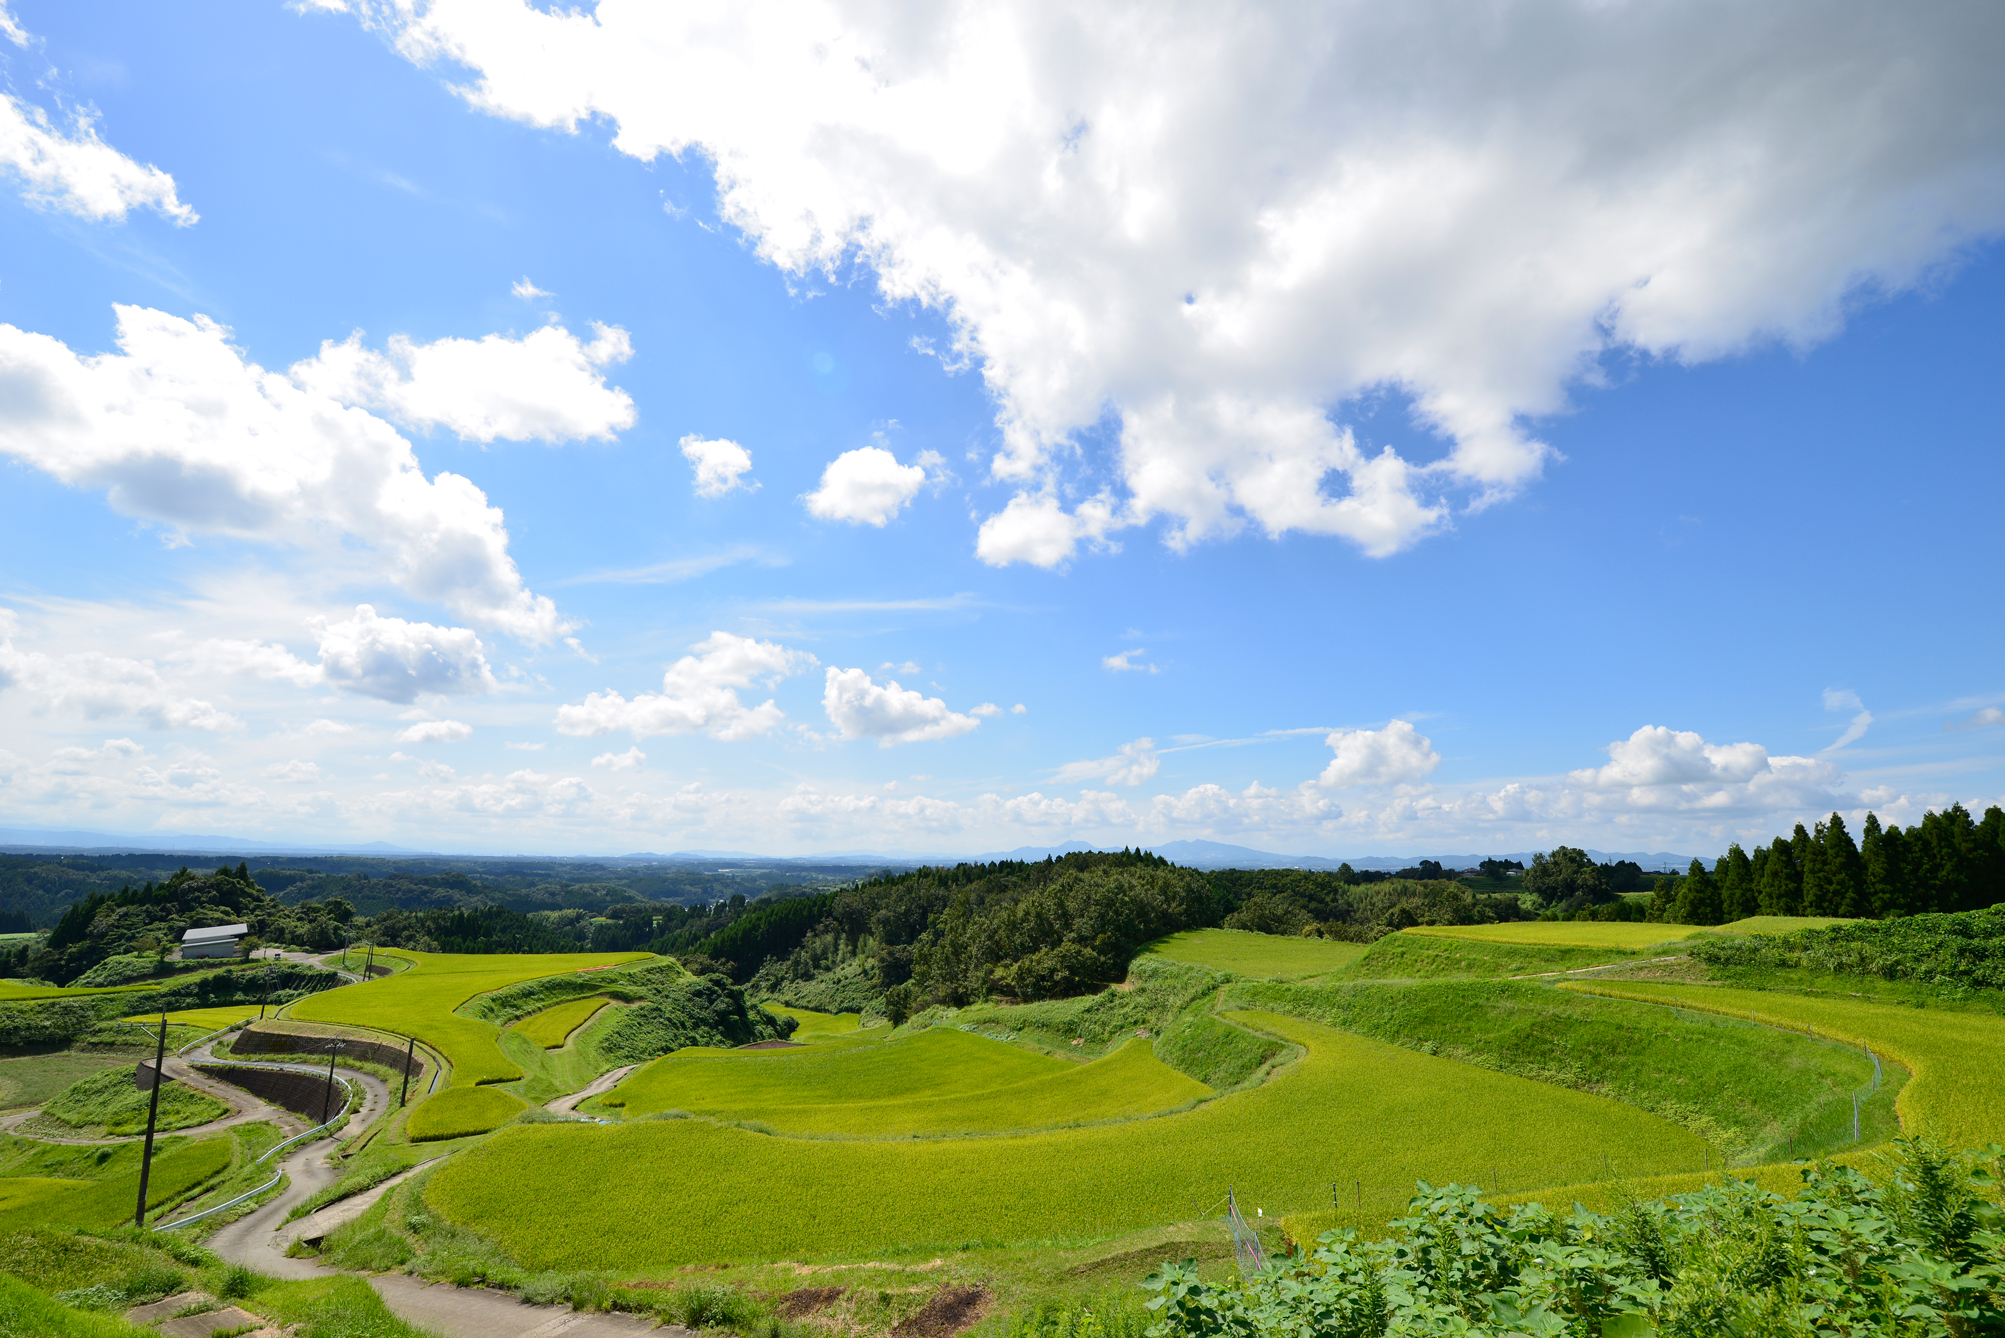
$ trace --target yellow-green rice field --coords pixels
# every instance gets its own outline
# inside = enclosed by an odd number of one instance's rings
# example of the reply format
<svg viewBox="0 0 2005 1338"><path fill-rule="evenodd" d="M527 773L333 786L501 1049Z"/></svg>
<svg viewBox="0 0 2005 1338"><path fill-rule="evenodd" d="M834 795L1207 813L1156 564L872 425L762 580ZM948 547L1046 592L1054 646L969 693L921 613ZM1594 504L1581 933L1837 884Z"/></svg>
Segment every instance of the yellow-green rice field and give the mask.
<svg viewBox="0 0 2005 1338"><path fill-rule="evenodd" d="M1290 978L1332 972L1353 962L1367 951L1367 945L1315 938L1287 937L1216 928L1177 933L1156 943L1148 950L1169 959L1257 978Z"/></svg>
<svg viewBox="0 0 2005 1338"><path fill-rule="evenodd" d="M475 996L529 979L640 960L646 953L480 955L464 954L427 954L384 949L413 962L412 970L312 995L288 1007L285 1015L299 1020L352 1024L416 1038L442 1051L451 1065L454 1087L508 1081L524 1076L522 1068L503 1054L496 1043L501 1030L492 1023L460 1015L453 1010Z"/></svg>
<svg viewBox="0 0 2005 1338"><path fill-rule="evenodd" d="M1146 1041L1133 1040L1107 1057L1086 1064L1058 1059L957 1030L933 1029L872 1047L682 1054L657 1060L602 1099L602 1105L623 1106L629 1118L673 1109L766 1126L779 1132L891 1137L1039 1129L1138 1118L1182 1107L1210 1095L1212 1090L1159 1061Z"/></svg>
<svg viewBox="0 0 2005 1338"><path fill-rule="evenodd" d="M571 1035L611 1001L603 995L566 1001L530 1015L513 1024L513 1029L535 1044L547 1050L563 1046Z"/></svg>
<svg viewBox="0 0 2005 1338"><path fill-rule="evenodd" d="M1242 1012L1230 1016L1304 1047L1305 1057L1267 1083L1162 1118L1022 1135L952 1138L826 1140L768 1135L697 1118L642 1121L624 1125L534 1124L509 1127L446 1164L429 1183L428 1202L451 1220L476 1225L530 1267L659 1270L686 1263L764 1258L845 1257L971 1241L1098 1236L1210 1215L1230 1184L1244 1207L1274 1213L1327 1203L1328 1183L1367 1171L1377 1180L1467 1176L1478 1165L1577 1167L1585 1150L1603 1153L1625 1174L1680 1170L1700 1164L1705 1146L1684 1128L1610 1100L1439 1059L1278 1015ZM749 1057L728 1061L760 1067L786 1061Z"/></svg>

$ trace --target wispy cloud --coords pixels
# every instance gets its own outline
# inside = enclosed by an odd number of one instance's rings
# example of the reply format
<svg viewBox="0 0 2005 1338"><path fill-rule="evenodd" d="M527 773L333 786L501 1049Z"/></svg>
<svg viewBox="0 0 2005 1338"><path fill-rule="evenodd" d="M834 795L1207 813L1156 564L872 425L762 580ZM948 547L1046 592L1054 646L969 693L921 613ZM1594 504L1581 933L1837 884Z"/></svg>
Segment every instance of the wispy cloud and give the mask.
<svg viewBox="0 0 2005 1338"><path fill-rule="evenodd" d="M746 563L775 567L787 565L787 559L755 546L744 545L718 553L675 559L640 567L608 570L569 577L546 583L552 587L567 587L591 584L668 584L693 579L730 566Z"/></svg>
<svg viewBox="0 0 2005 1338"><path fill-rule="evenodd" d="M1829 711L1851 711L1855 713L1838 739L1822 751L1826 753L1837 751L1863 737L1874 721L1873 714L1865 708L1857 692L1845 689L1827 688L1823 694L1825 709Z"/></svg>

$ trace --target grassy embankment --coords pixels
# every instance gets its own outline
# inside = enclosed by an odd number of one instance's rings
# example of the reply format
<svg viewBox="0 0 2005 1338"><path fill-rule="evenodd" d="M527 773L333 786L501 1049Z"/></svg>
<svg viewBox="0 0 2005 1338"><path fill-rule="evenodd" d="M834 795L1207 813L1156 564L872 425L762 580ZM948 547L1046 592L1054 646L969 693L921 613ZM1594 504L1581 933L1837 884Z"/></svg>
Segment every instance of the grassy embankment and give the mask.
<svg viewBox="0 0 2005 1338"><path fill-rule="evenodd" d="M147 1126L151 1094L135 1087L135 1068L129 1065L101 1070L78 1080L47 1100L39 1119L30 1123L46 1124L51 1132L70 1137L121 1137L142 1134ZM161 1089L156 1127L163 1132L198 1126L228 1115L229 1107L209 1096L170 1079Z"/></svg>
<svg viewBox="0 0 2005 1338"><path fill-rule="evenodd" d="M1587 1148L1603 1150L1623 1172L1645 1173L1700 1165L1705 1147L1674 1124L1605 1099L1470 1067L1277 1015L1241 1012L1232 1016L1304 1049L1304 1057L1277 1079L1172 1116L1083 1129L970 1139L824 1141L763 1135L701 1119L643 1121L619 1127L535 1124L506 1128L432 1174L426 1201L450 1220L476 1225L529 1267L658 1270L667 1264L907 1250L965 1241L1112 1235L1206 1216L1227 1183L1238 1186L1243 1204L1280 1210L1326 1201L1329 1182L1368 1167L1374 1179L1447 1178L1493 1162L1532 1178L1562 1176ZM532 1192L560 1166L565 1194ZM748 1214L743 1205L756 1199L780 1210Z"/></svg>
<svg viewBox="0 0 2005 1338"><path fill-rule="evenodd" d="M1158 1060L1145 1042L1135 1041L1092 1063L1075 1063L956 1030L930 1029L874 1046L723 1053L690 1052L657 1060L601 1099L600 1105L623 1109L630 1119L674 1109L783 1133L897 1137L1032 1130L1128 1120L1188 1106L1213 1092Z"/></svg>

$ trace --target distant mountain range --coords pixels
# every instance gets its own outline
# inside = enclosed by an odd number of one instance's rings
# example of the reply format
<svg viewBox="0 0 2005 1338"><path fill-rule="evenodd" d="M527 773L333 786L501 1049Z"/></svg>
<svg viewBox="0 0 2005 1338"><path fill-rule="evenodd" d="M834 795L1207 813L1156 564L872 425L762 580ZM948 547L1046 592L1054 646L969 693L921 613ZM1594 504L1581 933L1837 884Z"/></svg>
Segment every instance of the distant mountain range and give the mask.
<svg viewBox="0 0 2005 1338"><path fill-rule="evenodd" d="M745 863L761 865L839 865L904 867L1004 860L1034 861L1077 851L1112 849L1078 841L1056 846L1029 846L977 855L846 850L798 856L771 856L742 851L700 849L598 856L588 855L471 854L423 851L380 841L355 844L287 843L209 835L119 834L86 830L0 827L0 851L11 853L89 854L157 852L209 857L293 855L335 855L420 858L484 858L603 860L609 863ZM1278 853L1208 840L1175 840L1146 847L1177 864L1203 869L1244 868L1294 868L1331 871L1348 862L1354 869L1393 872L1430 859L1457 870L1476 866L1485 856L1474 853L1334 856ZM1685 869L1693 857L1665 852L1588 852L1596 861L1633 860L1648 871ZM1532 851L1497 855L1529 864Z"/></svg>

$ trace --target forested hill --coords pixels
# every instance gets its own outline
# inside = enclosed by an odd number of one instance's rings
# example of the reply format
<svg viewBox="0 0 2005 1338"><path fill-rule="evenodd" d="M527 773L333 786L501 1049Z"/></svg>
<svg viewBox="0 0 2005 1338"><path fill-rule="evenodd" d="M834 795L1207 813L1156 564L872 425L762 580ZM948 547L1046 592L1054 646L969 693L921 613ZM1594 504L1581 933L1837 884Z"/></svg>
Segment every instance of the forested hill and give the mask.
<svg viewBox="0 0 2005 1338"><path fill-rule="evenodd" d="M1974 910L2005 903L2005 810L1990 806L1980 822L1958 803L1909 827L1883 824L1869 811L1856 842L1837 812L1808 831L1799 823L1791 834L1748 852L1734 843L1709 871L1696 859L1682 880L1659 879L1651 910L1653 917L1675 923L1720 924L1755 915L1877 918Z"/></svg>
<svg viewBox="0 0 2005 1338"><path fill-rule="evenodd" d="M766 995L825 1009L879 1008L896 1017L933 1003L962 1004L981 998L1040 999L1076 995L1122 980L1135 953L1152 941L1179 931L1213 926L1369 940L1402 926L1423 923L1472 923L1526 915L1515 895L1480 898L1452 880L1356 882L1342 872L1267 870L1206 872L1175 866L1148 851L1075 852L1041 861L956 865L876 878L813 899L757 909L700 948Z"/></svg>

